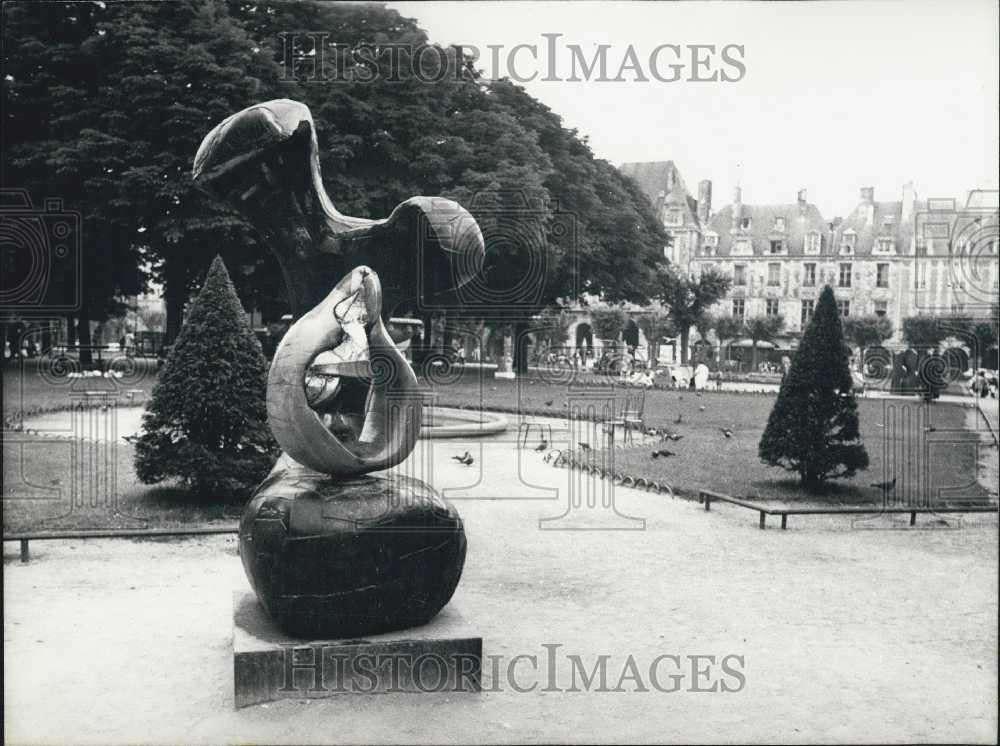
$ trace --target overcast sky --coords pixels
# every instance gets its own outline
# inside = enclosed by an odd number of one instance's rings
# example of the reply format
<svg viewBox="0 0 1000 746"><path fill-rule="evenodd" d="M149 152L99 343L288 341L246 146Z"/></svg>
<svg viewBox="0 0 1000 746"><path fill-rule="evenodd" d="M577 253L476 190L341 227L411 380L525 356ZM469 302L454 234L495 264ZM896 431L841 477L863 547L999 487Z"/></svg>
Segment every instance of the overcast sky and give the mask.
<svg viewBox="0 0 1000 746"><path fill-rule="evenodd" d="M538 61L524 48L514 54L514 74L538 77L524 87L589 138L595 154L618 165L624 161L675 160L692 193L701 179L713 180L715 209L731 201L733 185L741 182L745 202L788 202L804 187L827 218L848 213L856 204L859 186L875 186L876 199L898 199L903 182L914 181L919 197L959 196L971 188L998 188L998 19L996 2L920 2L708 3L409 3L388 3L406 16L415 17L434 43L474 45L482 51L481 67L493 75L491 45L501 45L500 74L507 74L507 56L517 44L536 45ZM607 44L608 77L615 78L631 44L647 82L638 82L635 70L625 70L626 81L545 81L551 63L558 78L570 78L574 43L591 59L599 44ZM745 73L738 82L688 82L691 71L688 45L715 44L711 68L738 78L740 71L719 58L724 45L742 45ZM649 56L663 44L681 45L684 80L666 83L651 77ZM661 77L668 76L672 52L668 47L656 59ZM560 34L553 58L542 34Z"/></svg>

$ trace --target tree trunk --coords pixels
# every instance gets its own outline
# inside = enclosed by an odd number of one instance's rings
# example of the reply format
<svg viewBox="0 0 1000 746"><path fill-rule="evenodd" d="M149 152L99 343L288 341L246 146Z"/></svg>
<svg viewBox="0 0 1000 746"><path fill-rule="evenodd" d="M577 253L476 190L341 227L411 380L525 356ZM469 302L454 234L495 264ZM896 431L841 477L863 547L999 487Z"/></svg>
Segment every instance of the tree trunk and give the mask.
<svg viewBox="0 0 1000 746"><path fill-rule="evenodd" d="M680 333L681 347L681 358L680 362L682 366L688 364L688 346L689 342L690 328L683 328Z"/></svg>
<svg viewBox="0 0 1000 746"><path fill-rule="evenodd" d="M529 341L526 332L528 326L526 322L519 321L514 326L514 336L515 342L513 352L513 371L518 374L526 374L528 370L528 349Z"/></svg>
<svg viewBox="0 0 1000 746"><path fill-rule="evenodd" d="M78 336L80 348L79 360L82 368L87 369L93 365L92 344L89 309L84 304L79 312Z"/></svg>
<svg viewBox="0 0 1000 746"><path fill-rule="evenodd" d="M758 355L757 340L752 340L753 344L752 349L752 355L751 372L756 372L758 363Z"/></svg>
<svg viewBox="0 0 1000 746"><path fill-rule="evenodd" d="M43 354L47 354L51 352L52 344L52 320L46 320L42 322L41 329L41 346Z"/></svg>
<svg viewBox="0 0 1000 746"><path fill-rule="evenodd" d="M164 341L165 345L172 345L180 331L182 320L184 301L183 295L174 288L173 289L168 285L165 291L165 300L166 317Z"/></svg>

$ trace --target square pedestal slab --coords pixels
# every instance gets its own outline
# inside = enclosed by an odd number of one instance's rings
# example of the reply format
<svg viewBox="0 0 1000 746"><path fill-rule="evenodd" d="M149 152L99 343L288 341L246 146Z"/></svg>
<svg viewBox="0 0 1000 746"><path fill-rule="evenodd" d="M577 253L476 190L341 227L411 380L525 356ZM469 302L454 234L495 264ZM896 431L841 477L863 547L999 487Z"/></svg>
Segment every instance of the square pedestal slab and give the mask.
<svg viewBox="0 0 1000 746"><path fill-rule="evenodd" d="M278 699L322 698L337 695L403 692L479 692L480 688L482 638L474 634L459 613L450 604L425 626L354 639L304 640L288 636L277 627L251 591L239 591L234 594L233 639L235 704L237 708Z"/></svg>

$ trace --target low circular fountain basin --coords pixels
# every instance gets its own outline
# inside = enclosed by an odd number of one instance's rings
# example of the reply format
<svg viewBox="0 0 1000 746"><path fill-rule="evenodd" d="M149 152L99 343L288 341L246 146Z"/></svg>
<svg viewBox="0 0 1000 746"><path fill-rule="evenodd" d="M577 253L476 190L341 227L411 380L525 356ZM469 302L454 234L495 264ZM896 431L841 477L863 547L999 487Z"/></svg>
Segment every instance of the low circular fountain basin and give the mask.
<svg viewBox="0 0 1000 746"><path fill-rule="evenodd" d="M429 439L488 436L504 432L508 425L507 419L500 415L482 411L473 411L435 407L424 409L424 424L419 435L420 439Z"/></svg>

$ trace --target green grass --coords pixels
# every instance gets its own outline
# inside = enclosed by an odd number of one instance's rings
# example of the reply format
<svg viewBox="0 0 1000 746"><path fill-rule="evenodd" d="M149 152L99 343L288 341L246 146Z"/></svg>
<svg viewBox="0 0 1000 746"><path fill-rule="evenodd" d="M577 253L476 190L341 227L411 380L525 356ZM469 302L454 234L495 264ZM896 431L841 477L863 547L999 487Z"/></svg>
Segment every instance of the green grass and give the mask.
<svg viewBox="0 0 1000 746"><path fill-rule="evenodd" d="M111 448L106 444L86 443L75 454L72 440L40 437L19 433L5 433L3 448L3 529L6 534L30 530L85 530L90 529L176 527L222 523L230 524L239 518L244 500L224 501L203 499L173 484L150 486L137 481L133 466L133 448L124 442Z"/></svg>
<svg viewBox="0 0 1000 746"><path fill-rule="evenodd" d="M4 531L164 527L234 522L239 517L243 502L192 495L173 483L149 487L135 478L132 446L121 442L113 449L88 445L74 457L69 441L9 431L4 433L3 456L4 497L2 518ZM666 428L685 435L682 441L614 450L612 470L669 484L678 492L692 495L705 488L736 495L783 501L818 500L799 489L793 474L762 465L757 457L757 444L774 401L773 395L653 390L646 393L645 420L650 427ZM438 405L563 415L569 394L565 382L548 382L537 375L504 382L471 371L454 380L426 382L438 395ZM969 484L960 494L983 500L988 493L976 483L976 435L965 430L965 411L959 406L937 402L927 410L937 431L926 436L931 441L956 440L931 447L931 488ZM904 440L891 440L882 426L889 406L916 412L923 406L917 400L859 400L862 433L873 464L853 479L838 481L820 501L849 504L872 502L882 497L867 485L892 476L884 473L884 451L915 442L923 433L908 433ZM108 380L86 379L58 382L37 365L4 369L4 415L70 407L75 393L112 386ZM114 386L144 390L147 398L156 379L153 369ZM663 447L675 452L677 456L651 460L650 450ZM900 486L897 498L911 498L915 485ZM726 440L719 427L732 427L735 437ZM590 376L591 383L607 383L611 395L609 379ZM611 454L597 453L591 458L611 458Z"/></svg>
<svg viewBox="0 0 1000 746"><path fill-rule="evenodd" d="M3 415L5 419L16 417L19 412L27 414L70 407L86 391L100 390L116 393L122 401L124 392L131 389L143 391L143 399L148 398L156 381L156 368L154 359L133 359L134 369L121 371L126 374L121 378L84 378L72 379L65 375L66 371L54 368L47 359L36 358L8 364L3 367Z"/></svg>
<svg viewBox="0 0 1000 746"><path fill-rule="evenodd" d="M835 480L823 495L809 494L799 487L796 474L762 464L757 455L758 444L775 399L774 395L707 391L702 392L653 389L646 392L644 418L648 427L665 428L684 436L683 440L584 454L576 448L581 457L615 472L668 484L679 494L697 495L699 488L764 500L845 504L880 502L883 495L869 484L892 479L892 453L910 452L926 439L931 460L927 483L918 483L919 461L915 458L908 473L899 468L895 500L916 500L931 495L956 504L966 498L981 502L988 498L988 492L975 481L979 443L975 434L966 430L965 411L960 405L938 402L928 406L916 399L859 399L859 414L862 436L871 460L870 468L850 479ZM440 405L496 408L562 416L570 395L565 385L554 385L532 375L512 381L496 380L469 372L458 380L431 384ZM936 432L924 433L922 426L895 432L887 425L896 413L916 418L923 410ZM677 455L653 460L650 451L664 447ZM607 395L622 394L627 390L607 386ZM719 430L724 427L735 431L729 440ZM600 389L588 387L582 391L593 392Z"/></svg>
<svg viewBox="0 0 1000 746"><path fill-rule="evenodd" d="M148 486L138 481L133 466L134 448L121 441L113 448L88 442L74 454L71 440L40 436L5 428L3 447L3 531L7 533L30 530L71 530L170 527L234 522L240 516L242 501L221 501L193 495L174 484ZM142 400L148 400L155 382L156 369L154 360L140 360L136 372L121 379L86 378L73 380L49 370L44 361L34 360L6 366L3 371L3 416L14 428L18 427L18 415L70 408L84 391L97 390L123 392L131 388L143 391Z"/></svg>

